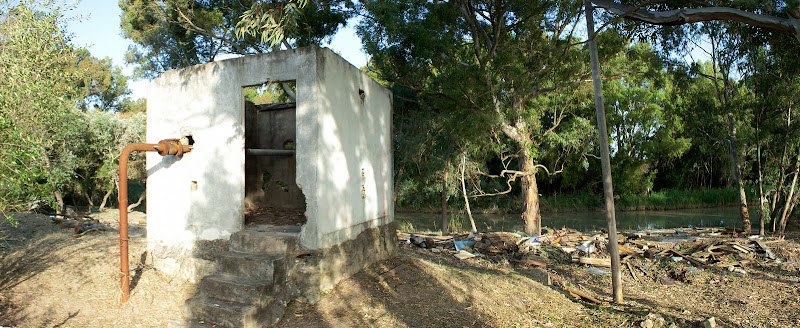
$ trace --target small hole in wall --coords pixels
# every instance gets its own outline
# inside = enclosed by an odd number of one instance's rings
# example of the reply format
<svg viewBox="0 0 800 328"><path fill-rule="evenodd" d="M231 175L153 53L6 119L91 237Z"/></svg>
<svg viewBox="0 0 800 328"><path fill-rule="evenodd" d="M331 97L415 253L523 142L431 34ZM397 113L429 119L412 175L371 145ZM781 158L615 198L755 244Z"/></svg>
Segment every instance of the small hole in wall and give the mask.
<svg viewBox="0 0 800 328"><path fill-rule="evenodd" d="M184 135L180 140L181 144L188 145L194 145L195 142L192 135Z"/></svg>
<svg viewBox="0 0 800 328"><path fill-rule="evenodd" d="M361 100L363 102L365 98L365 91L363 89L359 89L358 91L359 97Z"/></svg>
<svg viewBox="0 0 800 328"><path fill-rule="evenodd" d="M265 171L262 176L262 190L266 190L268 187L271 181L272 177L271 178L271 173L267 171Z"/></svg>

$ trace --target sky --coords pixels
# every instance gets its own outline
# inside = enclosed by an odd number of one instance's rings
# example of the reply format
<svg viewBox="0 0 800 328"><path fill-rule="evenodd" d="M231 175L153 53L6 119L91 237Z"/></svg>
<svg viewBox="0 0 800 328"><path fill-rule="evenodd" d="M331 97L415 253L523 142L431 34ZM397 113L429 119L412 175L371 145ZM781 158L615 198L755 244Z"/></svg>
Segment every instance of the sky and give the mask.
<svg viewBox="0 0 800 328"><path fill-rule="evenodd" d="M131 42L123 37L120 27L120 19L121 11L116 0L83 0L73 9L64 13L69 18L67 26L68 31L73 34L72 44L87 48L93 56L100 58L110 57L115 65L123 68L123 73L129 76L133 73L133 66L124 63L124 55ZM352 27L348 26L340 30L329 45L325 45L339 54L356 67L361 67L366 64L367 56L361 50L361 41ZM132 92L130 98L135 99L146 97L146 90L149 80L131 80L128 85Z"/></svg>

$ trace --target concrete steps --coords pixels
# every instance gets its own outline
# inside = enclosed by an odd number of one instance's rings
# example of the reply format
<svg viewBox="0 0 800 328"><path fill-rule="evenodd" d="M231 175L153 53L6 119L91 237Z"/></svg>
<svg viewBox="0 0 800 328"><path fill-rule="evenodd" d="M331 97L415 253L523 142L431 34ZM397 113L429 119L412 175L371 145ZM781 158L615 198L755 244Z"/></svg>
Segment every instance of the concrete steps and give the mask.
<svg viewBox="0 0 800 328"><path fill-rule="evenodd" d="M248 304L261 304L272 300L269 294L272 284L262 280L252 280L243 278L221 275L213 275L202 278L199 289L204 297L231 302L238 302Z"/></svg>
<svg viewBox="0 0 800 328"><path fill-rule="evenodd" d="M187 314L192 321L224 327L261 327L256 316L258 310L257 306L223 301L215 299L211 299L200 296L192 298L186 301L186 306Z"/></svg>
<svg viewBox="0 0 800 328"><path fill-rule="evenodd" d="M186 321L173 323L173 327L261 327L274 324L280 319L285 308L288 295L284 284L287 280L289 264L298 248L299 240L299 226L255 226L231 235L229 250L217 258L217 273L201 278L198 295L186 301Z"/></svg>

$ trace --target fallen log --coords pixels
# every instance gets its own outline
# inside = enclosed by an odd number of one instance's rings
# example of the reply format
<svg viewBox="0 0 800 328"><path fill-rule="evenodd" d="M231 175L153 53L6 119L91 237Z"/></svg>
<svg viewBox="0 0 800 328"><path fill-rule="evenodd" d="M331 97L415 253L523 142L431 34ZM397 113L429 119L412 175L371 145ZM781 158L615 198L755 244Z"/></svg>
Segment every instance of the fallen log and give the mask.
<svg viewBox="0 0 800 328"><path fill-rule="evenodd" d="M632 268L630 262L625 262L627 267L629 270L632 277L635 281L638 281L638 277L635 274L635 273Z"/></svg>
<svg viewBox="0 0 800 328"><path fill-rule="evenodd" d="M536 258L514 259L509 260L510 263L523 266L535 266L543 268L547 268L547 265L543 258L538 257Z"/></svg>
<svg viewBox="0 0 800 328"><path fill-rule="evenodd" d="M580 290L565 286L563 286L563 290L571 294L579 296L581 298L597 304L601 304L602 302L597 299L589 294Z"/></svg>
<svg viewBox="0 0 800 328"><path fill-rule="evenodd" d="M606 267L611 267L611 259L604 259L594 258L584 257L580 257L578 261L582 264L592 265Z"/></svg>

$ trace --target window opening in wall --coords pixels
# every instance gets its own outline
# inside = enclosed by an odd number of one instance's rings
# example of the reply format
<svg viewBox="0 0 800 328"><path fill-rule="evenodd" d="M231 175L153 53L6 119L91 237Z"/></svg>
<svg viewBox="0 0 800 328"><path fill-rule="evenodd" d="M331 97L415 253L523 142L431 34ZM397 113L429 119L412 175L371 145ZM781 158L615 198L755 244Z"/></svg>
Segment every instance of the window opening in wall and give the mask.
<svg viewBox="0 0 800 328"><path fill-rule="evenodd" d="M246 150L245 161L245 225L303 225L306 221L305 214L306 202L305 197L296 182L296 170L297 164L295 156L296 146L296 85L294 81L270 82L244 88L245 108L245 146Z"/></svg>

